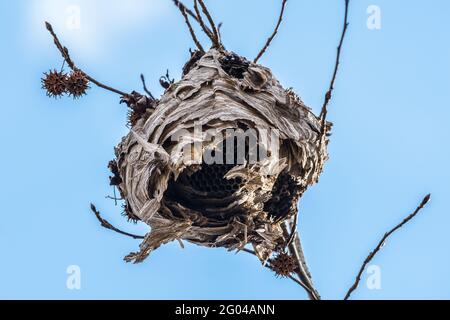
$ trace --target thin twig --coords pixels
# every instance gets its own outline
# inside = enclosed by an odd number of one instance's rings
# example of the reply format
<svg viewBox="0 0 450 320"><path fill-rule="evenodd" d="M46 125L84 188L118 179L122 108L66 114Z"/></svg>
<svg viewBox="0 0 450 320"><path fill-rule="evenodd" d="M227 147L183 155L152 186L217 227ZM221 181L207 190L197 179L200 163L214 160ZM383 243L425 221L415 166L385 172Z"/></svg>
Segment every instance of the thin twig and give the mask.
<svg viewBox="0 0 450 320"><path fill-rule="evenodd" d="M307 264L305 254L304 256L304 251L301 243L299 234L297 233L295 237L294 236L293 246L294 244L296 248L299 253L300 259L301 264L302 262L303 270L304 272L312 284L312 277ZM320 298L320 296L316 289L317 296ZM311 286L314 288L314 285Z"/></svg>
<svg viewBox="0 0 450 320"><path fill-rule="evenodd" d="M297 226L298 214L297 212L294 216L291 227L290 236L287 241L286 246L289 246L293 241L297 235Z"/></svg>
<svg viewBox="0 0 450 320"><path fill-rule="evenodd" d="M60 71L61 73L65 70L64 69L66 63L66 61L64 58L63 61Z"/></svg>
<svg viewBox="0 0 450 320"><path fill-rule="evenodd" d="M213 19L206 5L203 0L198 0L202 8L203 13L204 13L208 20L212 29L214 35L215 41L213 41L215 46L218 48L222 47L221 46L220 37L217 28ZM197 0L194 1L197 2Z"/></svg>
<svg viewBox="0 0 450 320"><path fill-rule="evenodd" d="M255 251L251 250L252 249L243 248L239 250L242 251L256 256L256 255Z"/></svg>
<svg viewBox="0 0 450 320"><path fill-rule="evenodd" d="M119 201L121 201L125 199L114 196L105 196L106 199L114 200Z"/></svg>
<svg viewBox="0 0 450 320"><path fill-rule="evenodd" d="M284 14L287 1L288 0L283 0L280 15L277 24L273 33L268 39L265 45L261 50L257 56L254 60L254 63L257 63L260 58L261 58L268 48L278 32L280 26L283 19Z"/></svg>
<svg viewBox="0 0 450 320"><path fill-rule="evenodd" d="M337 48L337 52L335 64L333 73L329 88L325 95L325 99L322 108L320 116L321 122L322 131L322 135L325 136L327 132L326 127L326 119L328 112L328 105L332 97L333 90L339 67L342 48L348 27L349 23L348 24L349 0L345 0L345 8L344 21L343 28L339 44Z"/></svg>
<svg viewBox="0 0 450 320"><path fill-rule="evenodd" d="M303 272L308 279L311 284L312 288L314 288L313 282L312 281L312 277L308 267L302 246L299 234L297 231L298 225L298 221L297 223L299 213L297 213L292 220L288 222L290 226L290 230L291 238L287 243L287 246L293 245L296 249L299 255L299 263L301 263L303 267ZM320 297L318 292L316 291L318 297Z"/></svg>
<svg viewBox="0 0 450 320"><path fill-rule="evenodd" d="M113 186L113 190L114 200L115 205L117 206L117 199L116 190L116 186Z"/></svg>
<svg viewBox="0 0 450 320"><path fill-rule="evenodd" d="M431 197L431 193L424 197L424 198L420 204L415 210L414 212L407 217L400 223L388 232L384 234L384 235L378 244L373 251L369 253L369 254L364 261L356 277L355 281L346 294L344 300L348 300L350 297L353 291L357 288L359 283L361 279L362 274L366 267L375 256L384 246L388 238L395 232L401 228L407 223L415 217L424 207L429 201Z"/></svg>
<svg viewBox="0 0 450 320"><path fill-rule="evenodd" d="M121 230L115 227L110 223L102 217L100 213L92 203L90 206L92 212L93 212L100 223L102 227L113 231L120 234L130 237L134 239L144 239L145 237L143 236L132 234Z"/></svg>
<svg viewBox="0 0 450 320"><path fill-rule="evenodd" d="M218 25L217 30L219 38L219 41L223 46L222 41L221 29L223 26L223 22L220 22Z"/></svg>
<svg viewBox="0 0 450 320"><path fill-rule="evenodd" d="M313 285L312 280L308 271L305 266L306 262L304 260L304 256L301 247L294 242L289 245L288 248L289 252L297 262L297 270L296 272L299 278L305 285L308 289L309 298L312 300L319 300L321 299L320 295ZM291 234L286 224L282 224L283 234L286 240Z"/></svg>
<svg viewBox="0 0 450 320"><path fill-rule="evenodd" d="M200 11L198 7L198 1L196 0L194 0L194 9L197 17L197 21L198 21L202 29L212 42L215 47L216 43L216 40L214 35L213 32L208 29L201 15Z"/></svg>
<svg viewBox="0 0 450 320"><path fill-rule="evenodd" d="M178 0L173 0L174 3L178 8L183 9L184 9L187 14L193 18L199 23L199 20L197 16L193 11L186 7L183 3ZM205 26L210 34L211 32L211 30L206 26Z"/></svg>
<svg viewBox="0 0 450 320"><path fill-rule="evenodd" d="M140 76L144 91L147 93L152 100L156 100L152 94L148 89L146 85L146 83L145 78L143 74L140 75Z"/></svg>
<svg viewBox="0 0 450 320"><path fill-rule="evenodd" d="M185 6L178 5L177 7L178 7L184 18L190 32L193 40L197 47L201 52L205 52L205 51L202 46L198 39L192 26L189 20L189 18Z"/></svg>
<svg viewBox="0 0 450 320"><path fill-rule="evenodd" d="M52 25L48 22L45 22L46 27L52 36L54 40L54 42L56 46L61 53L62 56L70 68L75 71L76 70L80 70L75 64L71 58L68 49L62 45L53 29ZM128 96L128 94L124 92L106 85L96 80L90 76L88 75L83 71L84 74L87 79L99 87L104 89L118 94L122 96Z"/></svg>

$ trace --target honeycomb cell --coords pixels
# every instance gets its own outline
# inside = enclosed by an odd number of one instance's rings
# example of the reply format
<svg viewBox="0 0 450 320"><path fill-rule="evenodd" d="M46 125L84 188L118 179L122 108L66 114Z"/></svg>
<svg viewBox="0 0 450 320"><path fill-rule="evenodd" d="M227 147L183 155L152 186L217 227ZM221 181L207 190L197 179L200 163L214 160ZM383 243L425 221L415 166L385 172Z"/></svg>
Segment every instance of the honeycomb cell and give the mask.
<svg viewBox="0 0 450 320"><path fill-rule="evenodd" d="M299 188L296 182L290 175L283 171L278 177L276 181L272 190L272 197L265 203L264 207L264 211L268 213L272 217L276 220L282 219L291 213L296 204L296 200Z"/></svg>

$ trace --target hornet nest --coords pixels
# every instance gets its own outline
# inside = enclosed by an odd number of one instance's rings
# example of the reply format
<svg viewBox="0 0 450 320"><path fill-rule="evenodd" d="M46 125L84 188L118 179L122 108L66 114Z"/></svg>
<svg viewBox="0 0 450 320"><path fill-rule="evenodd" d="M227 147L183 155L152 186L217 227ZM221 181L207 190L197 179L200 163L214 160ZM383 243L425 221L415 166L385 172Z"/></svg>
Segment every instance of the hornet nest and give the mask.
<svg viewBox="0 0 450 320"><path fill-rule="evenodd" d="M241 249L250 242L261 260L266 261L270 254L288 240L283 238L282 223L296 214L298 200L309 185L315 183L321 173L326 150L321 141L320 121L291 90L284 89L268 69L222 49L211 49L202 56L183 77L180 81L171 85L153 109L149 110L132 128L130 132L116 148L117 166L122 181L118 186L121 194L134 214L152 228L140 247L140 251L127 256L126 261L142 262L151 251L163 244L178 239L209 247L224 247L232 250ZM254 134L246 142L244 155L240 160L237 156L238 141L234 139L236 131ZM260 150L266 150L269 156L258 155L258 161L252 162L249 155L255 141ZM205 152L216 154L216 163L205 163ZM225 158L232 153L234 162L223 161L219 154ZM278 132L269 136L273 141L266 141L267 132ZM201 127L200 134L195 132L197 127ZM272 143L279 150L271 150Z"/></svg>
<svg viewBox="0 0 450 320"><path fill-rule="evenodd" d="M297 262L295 268L281 265L285 260L275 260L274 268L286 277L292 272L297 273L299 282L306 288L311 298L320 298L312 284L296 230L298 201L308 187L317 181L327 158L326 145L331 124L326 121L327 105L331 97L334 76L320 116L316 117L293 91L282 87L269 69L257 63L259 59L266 51L277 33L283 17L287 0L282 0L282 9L275 30L255 59L251 61L225 49L221 41L220 26L216 26L203 0L194 0L194 12L177 0L173 0L182 14L197 48L184 67L181 81L171 79L168 72L159 80L166 92L158 101L147 88L144 77L141 77L146 94L124 92L99 82L77 67L69 54L69 50L62 45L50 24L45 25L65 61L60 73L47 73L42 81L49 96L69 95L75 98L81 97L92 84L118 94L129 108L129 132L115 149L116 158L107 165L113 173L109 183L117 187L124 202L124 210L130 221L142 221L151 227L145 238L121 231L102 218L94 205L90 207L104 227L134 238L143 238L139 251L126 256L125 261L142 262L156 247L174 240L184 240L207 247L222 247L232 250L242 250L253 253L267 266L273 253L283 257L288 255ZM191 23L193 18L212 41L211 49L205 50L199 41ZM71 76L66 76L64 65L72 70ZM254 251L244 247L249 244L253 246Z"/></svg>

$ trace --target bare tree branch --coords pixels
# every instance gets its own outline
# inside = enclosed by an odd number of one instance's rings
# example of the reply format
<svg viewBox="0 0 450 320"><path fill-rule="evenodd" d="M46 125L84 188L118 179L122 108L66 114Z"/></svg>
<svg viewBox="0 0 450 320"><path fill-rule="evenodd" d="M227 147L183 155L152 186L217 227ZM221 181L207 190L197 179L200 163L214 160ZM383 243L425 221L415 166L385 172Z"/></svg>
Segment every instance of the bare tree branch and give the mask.
<svg viewBox="0 0 450 320"><path fill-rule="evenodd" d="M268 48L278 32L280 26L283 19L284 14L287 1L288 0L283 0L280 15L277 24L273 33L268 39L265 45L261 50L257 56L254 60L254 63L257 63L258 61L264 54Z"/></svg>
<svg viewBox="0 0 450 320"><path fill-rule="evenodd" d="M294 235L292 243L294 244L298 251L300 255L300 261L303 265L303 268L306 275L310 280L312 284L312 277L307 264L300 238L299 232L297 232L297 221L295 221L295 220L290 222L291 227L290 232Z"/></svg>
<svg viewBox="0 0 450 320"><path fill-rule="evenodd" d="M143 74L140 75L140 76L144 91L147 93L152 100L156 100L152 94L148 89L146 85L146 83L145 78Z"/></svg>
<svg viewBox="0 0 450 320"><path fill-rule="evenodd" d="M197 21L198 21L202 29L212 42L215 47L216 45L216 40L214 34L207 27L201 15L200 11L198 7L198 1L196 0L194 0L194 9L197 17Z"/></svg>
<svg viewBox="0 0 450 320"><path fill-rule="evenodd" d="M319 300L321 299L320 295L314 286L309 272L306 266L306 260L305 262L303 251L300 245L300 242L296 242L294 241L288 245L289 253L293 256L297 263L297 274L299 278L305 285L308 289L308 293L311 300ZM282 225L284 237L289 240L291 233L286 223Z"/></svg>
<svg viewBox="0 0 450 320"><path fill-rule="evenodd" d="M219 41L223 47L222 40L221 29L223 26L223 22L220 22L218 25L217 30L219 38Z"/></svg>
<svg viewBox="0 0 450 320"><path fill-rule="evenodd" d="M177 6L182 14L184 18L190 32L193 40L197 47L201 52L205 52L205 51L198 39L192 26L189 20L189 19L186 7L179 2L178 3L179 5Z"/></svg>
<svg viewBox="0 0 450 320"><path fill-rule="evenodd" d="M178 8L183 9L184 9L187 14L193 18L199 23L201 23L200 22L196 14L191 10L184 5L181 1L177 0L173 0L174 3ZM212 33L212 31L206 26L205 26L209 33Z"/></svg>
<svg viewBox="0 0 450 320"><path fill-rule="evenodd" d="M340 62L340 59L342 48L348 27L349 23L348 24L349 0L345 0L345 6L344 23L342 32L339 44L337 48L337 52L334 70L333 73L329 88L325 95L325 99L322 108L320 116L321 120L322 132L322 136L325 136L327 132L326 127L326 119L328 111L328 105L332 97L332 94L334 89L334 85L337 75Z"/></svg>
<svg viewBox="0 0 450 320"><path fill-rule="evenodd" d="M198 1L200 4L202 8L203 13L204 13L208 20L212 29L213 34L214 38L213 42L215 46L215 47L220 48L221 46L219 33L214 21L206 5L203 0L198 0ZM197 2L197 0L194 0L195 5Z"/></svg>
<svg viewBox="0 0 450 320"><path fill-rule="evenodd" d="M90 206L91 211L93 212L100 223L102 227L113 231L120 234L130 237L134 239L143 239L146 237L129 233L121 230L115 227L110 223L102 217L100 213L92 203Z"/></svg>
<svg viewBox="0 0 450 320"><path fill-rule="evenodd" d="M357 288L359 283L361 279L362 274L366 267L375 256L383 247L390 236L395 232L401 228L407 223L415 217L424 207L429 201L431 197L431 194L427 194L424 198L420 204L415 210L414 212L407 217L400 223L388 232L384 234L384 235L378 244L373 251L369 253L369 254L364 261L356 277L355 281L346 294L344 300L348 300L350 297L353 291Z"/></svg>
<svg viewBox="0 0 450 320"><path fill-rule="evenodd" d="M46 27L52 36L54 40L54 42L59 51L69 67L73 70L80 70L75 64L71 58L68 49L62 45L54 31L52 26L49 22L45 22ZM122 96L128 96L128 94L124 92L106 85L96 80L90 76L88 75L83 71L84 74L87 79L99 87L104 89L118 94Z"/></svg>
<svg viewBox="0 0 450 320"><path fill-rule="evenodd" d="M288 246L293 242L296 237L298 237L297 233L297 229L298 211L294 216L291 225L290 235L286 244L286 246Z"/></svg>

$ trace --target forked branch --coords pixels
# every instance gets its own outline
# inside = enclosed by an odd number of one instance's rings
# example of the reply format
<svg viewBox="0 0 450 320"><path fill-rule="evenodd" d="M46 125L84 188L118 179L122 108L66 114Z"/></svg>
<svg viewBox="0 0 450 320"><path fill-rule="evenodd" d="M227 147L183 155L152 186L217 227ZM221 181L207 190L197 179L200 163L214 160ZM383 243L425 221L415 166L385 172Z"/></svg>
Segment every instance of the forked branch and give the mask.
<svg viewBox="0 0 450 320"><path fill-rule="evenodd" d="M192 38L197 47L201 52L205 52L205 51L203 47L199 41L191 24L189 20L187 8L178 1L174 1L184 18L187 25ZM197 19L196 17L197 21L200 21Z"/></svg>
<svg viewBox="0 0 450 320"><path fill-rule="evenodd" d="M311 300L319 300L321 299L320 295L313 285L312 279L308 269L300 242L298 237L298 233L296 231L293 240L288 244L287 248L291 256L295 259L297 266L296 274L307 290L308 295ZM283 233L284 237L289 241L293 233L289 228L287 223L282 225Z"/></svg>
<svg viewBox="0 0 450 320"><path fill-rule="evenodd" d="M284 14L287 1L288 0L283 0L282 5L282 6L278 21L274 31L271 36L267 39L266 43L262 49L260 51L257 56L254 60L254 63L257 63L258 61L264 54L271 44L271 43L277 34L278 32L283 19Z"/></svg>
<svg viewBox="0 0 450 320"><path fill-rule="evenodd" d="M221 48L222 44L220 38L220 31L216 26L214 21L206 5L203 0L194 0L194 12L185 6L181 1L177 0L173 0L173 2L178 8L184 17L187 24L192 37L197 46L201 52L205 52L201 45L189 20L189 16L193 18L197 22L208 37L209 37L213 44L213 47L217 48ZM198 4L200 4L202 11L208 20L211 28L206 25L202 17Z"/></svg>
<svg viewBox="0 0 450 320"><path fill-rule="evenodd" d="M424 207L429 201L432 195L428 194L424 198L420 204L415 210L414 212L407 217L400 223L388 232L384 234L384 235L377 245L373 251L371 251L364 261L356 277L355 281L349 289L345 296L344 300L348 300L353 292L358 286L361 280L362 273L363 273L366 267L372 260L378 252L382 249L386 242L389 237L398 230L415 217Z"/></svg>
<svg viewBox="0 0 450 320"><path fill-rule="evenodd" d="M144 90L149 96L152 100L156 100L152 93L151 93L147 87L145 77L142 73L140 76L140 77L143 87Z"/></svg>
<svg viewBox="0 0 450 320"><path fill-rule="evenodd" d="M48 22L44 22L47 29L52 36L55 44L67 64L73 71L80 70L75 64L71 58L68 49L62 45L59 39L54 31L52 25ZM98 81L87 74L83 71L84 74L87 79L99 87L109 91L113 92L122 96L128 96L128 94L124 92L106 85Z"/></svg>
<svg viewBox="0 0 450 320"><path fill-rule="evenodd" d="M203 12L207 18L212 29L213 35L213 43L216 48L220 48L221 46L220 38L218 30L212 17L205 3L204 4L204 0L198 0L199 4L200 3ZM195 5L197 2L197 0L194 0ZM200 19L200 14L199 17Z"/></svg>
<svg viewBox="0 0 450 320"><path fill-rule="evenodd" d="M184 5L181 1L177 0L173 0L174 4L181 10L181 9L186 11L185 12L199 23L200 23L198 18L196 14L191 10ZM206 26L205 26L207 29L210 34L211 32L211 30Z"/></svg>
<svg viewBox="0 0 450 320"><path fill-rule="evenodd" d="M210 38L214 45L215 41L215 38L212 31L208 28L203 20L202 16L198 7L198 1L196 0L194 0L194 8L197 20L205 34Z"/></svg>

